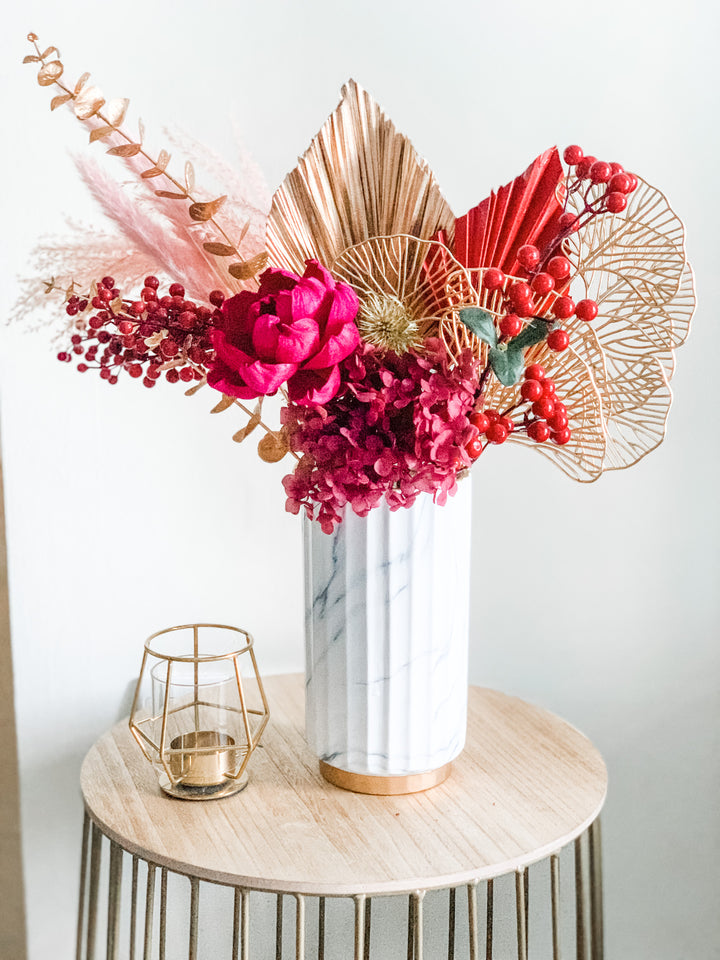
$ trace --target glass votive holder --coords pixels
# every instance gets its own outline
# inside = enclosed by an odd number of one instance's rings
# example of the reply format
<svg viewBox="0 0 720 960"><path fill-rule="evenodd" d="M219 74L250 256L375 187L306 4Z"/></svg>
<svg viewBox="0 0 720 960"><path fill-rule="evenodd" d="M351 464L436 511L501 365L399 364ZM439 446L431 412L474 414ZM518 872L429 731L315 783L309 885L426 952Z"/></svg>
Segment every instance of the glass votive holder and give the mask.
<svg viewBox="0 0 720 960"><path fill-rule="evenodd" d="M268 721L269 712L249 633L239 628L216 624L187 624L157 632L147 639L130 718L130 729L145 755L156 769L161 788L170 795L187 799L207 799L228 796L241 790L247 783L246 767Z"/></svg>

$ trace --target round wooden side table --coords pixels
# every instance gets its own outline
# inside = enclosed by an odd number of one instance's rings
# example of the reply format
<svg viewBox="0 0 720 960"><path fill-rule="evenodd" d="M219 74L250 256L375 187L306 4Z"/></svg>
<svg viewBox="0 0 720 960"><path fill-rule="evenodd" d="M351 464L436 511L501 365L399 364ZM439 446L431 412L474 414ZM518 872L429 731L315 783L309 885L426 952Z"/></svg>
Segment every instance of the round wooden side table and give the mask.
<svg viewBox="0 0 720 960"><path fill-rule="evenodd" d="M90 749L80 775L85 807L76 960L180 960L261 960L265 958L390 960L401 941L403 957L490 959L501 947L498 930L510 924L513 957L559 957L571 949L578 960L603 960L603 930L599 815L606 794L607 774L601 755L581 733L555 715L500 692L471 687L467 745L447 781L421 795L378 797L349 793L324 781L303 739L303 677L282 675L265 681L272 719L251 763L249 787L232 797L193 803L167 797L124 723L117 725ZM178 935L177 898L182 889L188 900L182 908L182 949L167 944ZM228 910L211 899L222 887ZM512 884L501 898L500 883ZM203 945L209 926L211 947Z"/></svg>

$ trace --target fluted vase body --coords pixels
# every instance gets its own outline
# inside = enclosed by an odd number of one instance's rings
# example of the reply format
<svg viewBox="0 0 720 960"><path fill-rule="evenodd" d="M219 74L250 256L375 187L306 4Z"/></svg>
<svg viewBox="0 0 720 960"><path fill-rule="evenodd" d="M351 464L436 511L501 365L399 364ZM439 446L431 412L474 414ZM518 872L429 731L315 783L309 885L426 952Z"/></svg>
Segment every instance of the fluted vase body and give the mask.
<svg viewBox="0 0 720 960"><path fill-rule="evenodd" d="M466 729L471 486L466 479L444 506L438 506L425 494L410 508L392 512L383 504L361 519L348 509L333 535L324 534L316 522L305 522L306 660L306 735L327 776L327 767L362 777L410 777L445 768L462 751Z"/></svg>

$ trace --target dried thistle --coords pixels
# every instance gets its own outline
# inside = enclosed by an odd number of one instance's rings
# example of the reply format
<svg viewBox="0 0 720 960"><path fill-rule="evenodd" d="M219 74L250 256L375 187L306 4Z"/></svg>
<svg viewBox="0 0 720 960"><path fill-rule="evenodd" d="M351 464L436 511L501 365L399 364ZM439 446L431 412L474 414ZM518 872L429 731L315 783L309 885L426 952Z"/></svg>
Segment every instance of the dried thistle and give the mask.
<svg viewBox="0 0 720 960"><path fill-rule="evenodd" d="M358 319L358 328L363 339L377 347L400 354L420 347L422 343L417 323L401 300L396 297L370 293L363 301Z"/></svg>

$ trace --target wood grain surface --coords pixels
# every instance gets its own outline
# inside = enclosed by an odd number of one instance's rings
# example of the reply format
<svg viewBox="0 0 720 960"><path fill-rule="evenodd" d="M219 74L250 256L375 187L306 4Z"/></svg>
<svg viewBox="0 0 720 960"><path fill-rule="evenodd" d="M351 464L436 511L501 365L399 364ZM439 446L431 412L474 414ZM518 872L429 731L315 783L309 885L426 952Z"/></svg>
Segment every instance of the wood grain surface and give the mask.
<svg viewBox="0 0 720 960"><path fill-rule="evenodd" d="M372 797L349 793L324 782L303 738L303 679L299 674L266 679L271 718L261 746L251 759L249 787L232 798L192 803L167 797L160 791L154 771L122 723L98 740L86 757L80 778L87 811L104 833L132 853L182 873L252 889L322 895L381 894L442 887L500 875L546 857L580 835L599 814L606 794L607 775L603 759L589 740L562 719L518 699L484 688L470 687L467 745L447 782L424 793L397 797Z"/></svg>

